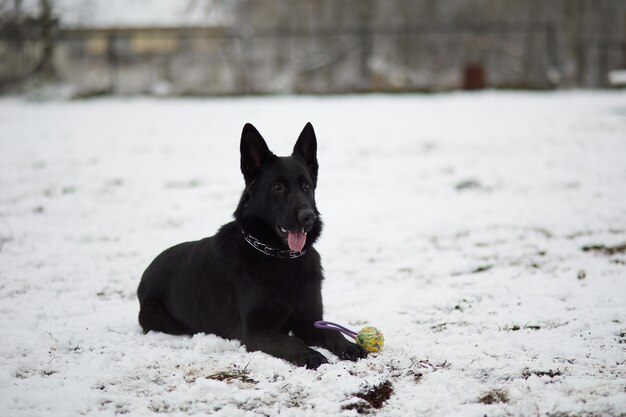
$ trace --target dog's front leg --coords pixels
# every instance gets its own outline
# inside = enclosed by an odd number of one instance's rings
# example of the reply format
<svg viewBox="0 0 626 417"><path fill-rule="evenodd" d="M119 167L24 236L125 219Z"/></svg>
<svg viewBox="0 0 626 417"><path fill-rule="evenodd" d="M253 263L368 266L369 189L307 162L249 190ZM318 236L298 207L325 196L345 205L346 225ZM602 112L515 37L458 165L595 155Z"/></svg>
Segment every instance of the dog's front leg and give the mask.
<svg viewBox="0 0 626 417"><path fill-rule="evenodd" d="M307 303L302 303L298 312L294 313L292 323L292 329L295 335L300 338L309 346L319 346L327 349L337 356L341 359L355 361L359 359L367 357L367 352L360 346L346 339L343 335L336 331L316 328L313 324L317 321L322 320L323 313L321 293L319 287L308 288L304 287L310 296Z"/></svg>
<svg viewBox="0 0 626 417"><path fill-rule="evenodd" d="M311 283L308 285L303 285L300 291L307 296L301 298L301 302L298 305L298 311L292 313L292 325L291 329L295 335L300 338L309 346L317 346L326 348L341 359L355 361L359 359L367 357L367 352L360 346L346 339L343 335L336 331L316 328L313 324L317 321L322 320L323 314L323 308L321 292L321 287L319 283Z"/></svg>
<svg viewBox="0 0 626 417"><path fill-rule="evenodd" d="M299 338L269 331L255 331L253 332L248 332L244 337L243 343L249 351L260 351L288 361L298 366L304 366L310 369L315 369L328 362L327 358L320 353L310 348Z"/></svg>
<svg viewBox="0 0 626 417"><path fill-rule="evenodd" d="M321 314L317 317L306 315L302 316L297 320L297 324L294 328L294 334L302 338L305 343L312 346L319 346L327 349L336 355L341 359L355 361L359 359L367 357L367 352L360 346L348 340L340 333L334 330L320 329L314 327L315 321L321 320Z"/></svg>
<svg viewBox="0 0 626 417"><path fill-rule="evenodd" d="M248 309L243 316L243 329L242 342L249 351L260 351L288 361L298 366L304 366L311 369L315 369L328 361L324 355L310 348L299 338L280 332L285 326L291 314L291 308L285 305L263 305Z"/></svg>

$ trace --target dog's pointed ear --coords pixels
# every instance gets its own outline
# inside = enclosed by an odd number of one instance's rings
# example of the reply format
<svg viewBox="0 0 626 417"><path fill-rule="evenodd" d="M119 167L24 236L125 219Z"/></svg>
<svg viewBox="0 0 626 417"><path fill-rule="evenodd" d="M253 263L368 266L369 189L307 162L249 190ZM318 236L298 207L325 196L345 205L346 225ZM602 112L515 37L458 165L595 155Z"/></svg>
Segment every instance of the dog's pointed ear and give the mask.
<svg viewBox="0 0 626 417"><path fill-rule="evenodd" d="M293 155L302 158L311 171L314 181L317 182L318 168L318 164L316 155L317 153L317 144L315 132L310 122L304 127L297 140L293 150Z"/></svg>
<svg viewBox="0 0 626 417"><path fill-rule="evenodd" d="M252 182L262 167L268 160L273 155L262 136L252 124L246 123L243 128L240 146L240 151L241 157L240 161L241 169L246 185Z"/></svg>

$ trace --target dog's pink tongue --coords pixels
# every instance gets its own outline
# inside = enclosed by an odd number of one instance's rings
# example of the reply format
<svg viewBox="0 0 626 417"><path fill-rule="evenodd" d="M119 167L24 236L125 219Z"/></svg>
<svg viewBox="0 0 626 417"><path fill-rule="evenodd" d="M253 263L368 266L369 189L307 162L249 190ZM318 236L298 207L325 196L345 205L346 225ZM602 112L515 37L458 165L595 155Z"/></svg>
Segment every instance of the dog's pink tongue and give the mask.
<svg viewBox="0 0 626 417"><path fill-rule="evenodd" d="M288 245L291 251L299 252L302 251L306 241L306 233L303 229L295 232L289 231L287 237Z"/></svg>

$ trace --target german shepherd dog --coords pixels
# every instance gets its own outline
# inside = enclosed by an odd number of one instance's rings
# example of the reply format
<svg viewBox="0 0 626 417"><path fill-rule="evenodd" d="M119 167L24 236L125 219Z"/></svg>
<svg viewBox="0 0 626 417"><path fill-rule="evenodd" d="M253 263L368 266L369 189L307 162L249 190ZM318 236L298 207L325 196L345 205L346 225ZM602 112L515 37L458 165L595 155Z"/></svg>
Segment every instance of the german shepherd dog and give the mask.
<svg viewBox="0 0 626 417"><path fill-rule="evenodd" d="M246 186L234 214L235 220L221 227L216 235L197 241L182 243L163 251L148 267L142 277L138 290L140 306L139 322L144 331L157 331L175 334L211 333L227 339L238 339L251 351L260 351L308 368L316 368L328 361L326 357L308 346L319 346L327 349L342 359L355 360L367 356L363 348L347 340L339 332L314 328L314 322L322 319L321 285L323 278L320 256L312 246L320 235L322 227L314 196L318 178L317 143L312 125L308 122L297 140L291 156L279 157L273 154L256 128L250 124L244 125L240 144L241 168Z"/></svg>

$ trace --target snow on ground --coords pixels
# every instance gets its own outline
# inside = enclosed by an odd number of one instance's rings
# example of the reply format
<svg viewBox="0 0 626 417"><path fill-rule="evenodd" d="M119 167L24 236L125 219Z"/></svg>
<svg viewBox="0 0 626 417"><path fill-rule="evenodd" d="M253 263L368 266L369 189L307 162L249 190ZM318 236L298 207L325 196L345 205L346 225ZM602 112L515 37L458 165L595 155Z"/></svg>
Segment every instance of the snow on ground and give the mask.
<svg viewBox="0 0 626 417"><path fill-rule="evenodd" d="M0 416L207 414L219 416L349 416L364 412L382 416L575 416L626 415L626 246L626 190L626 92L573 92L533 93L485 92L436 95L198 99L105 99L89 101L35 103L9 97L0 102ZM385 350L357 363L333 361L313 372L260 353L247 353L239 343L208 335L177 337L139 331L135 290L144 268L164 247L213 234L220 225L229 221L242 188L238 151L240 130L246 121L254 122L276 153L287 155L306 121L314 122L319 142L320 179L317 198L327 228L318 246L326 271L324 291L326 318L357 329L368 322L385 330ZM391 394L378 410L357 396L385 398Z"/></svg>

